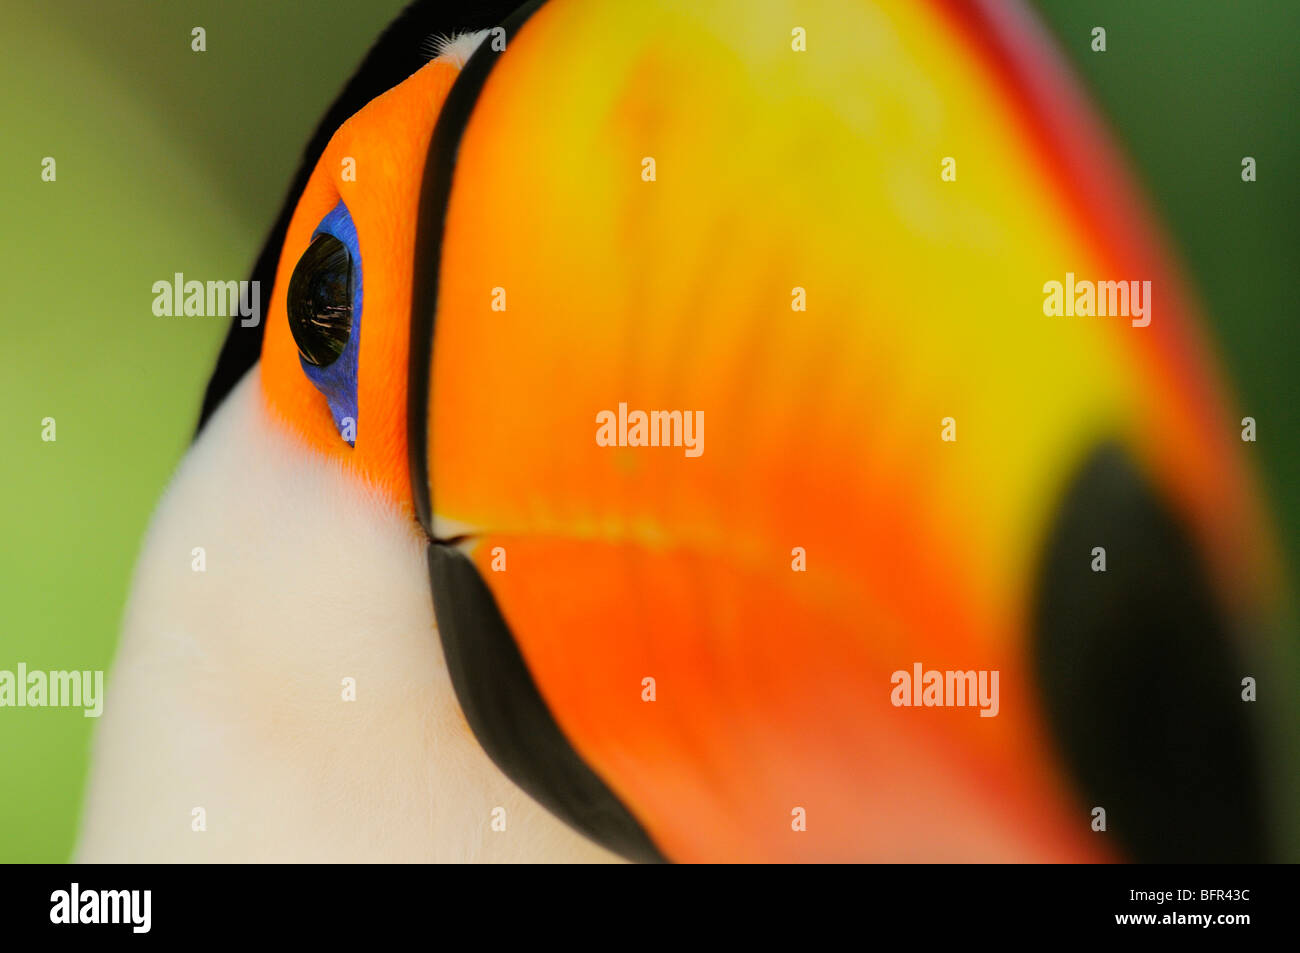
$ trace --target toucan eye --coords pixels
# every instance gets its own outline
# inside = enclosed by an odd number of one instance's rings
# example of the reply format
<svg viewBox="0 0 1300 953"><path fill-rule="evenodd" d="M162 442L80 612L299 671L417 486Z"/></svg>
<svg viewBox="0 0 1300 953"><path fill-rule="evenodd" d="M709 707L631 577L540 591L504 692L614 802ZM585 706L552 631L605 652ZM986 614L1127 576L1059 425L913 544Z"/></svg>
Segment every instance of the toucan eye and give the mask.
<svg viewBox="0 0 1300 953"><path fill-rule="evenodd" d="M288 287L287 315L304 374L326 400L340 437L354 447L358 428L358 366L363 300L363 272L357 229L344 202L340 202L318 225L310 243L294 268Z"/></svg>
<svg viewBox="0 0 1300 953"><path fill-rule="evenodd" d="M345 245L331 234L318 233L293 270L289 285L287 306L290 328L303 361L318 368L332 365L342 354L352 333L352 268L351 257Z"/></svg>

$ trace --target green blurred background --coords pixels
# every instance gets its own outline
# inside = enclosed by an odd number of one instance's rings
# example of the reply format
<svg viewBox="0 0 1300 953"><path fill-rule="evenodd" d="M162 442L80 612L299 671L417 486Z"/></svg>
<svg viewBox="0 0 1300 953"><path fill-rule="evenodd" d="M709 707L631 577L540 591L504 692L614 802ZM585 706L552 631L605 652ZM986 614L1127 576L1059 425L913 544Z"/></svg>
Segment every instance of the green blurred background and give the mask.
<svg viewBox="0 0 1300 953"><path fill-rule="evenodd" d="M170 0L0 0L0 174L2 205L0 314L11 357L0 376L3 427L0 575L0 668L109 669L136 549L151 512L191 436L200 397L226 328L218 318L155 318L151 283L179 271L199 279L246 277L314 126L368 47L405 0ZM1294 281L1300 280L1300 127L1300 4L1293 0L1088 0L1038 0L1037 5L1118 132L1204 299L1218 351L1236 388L1241 412L1259 420L1258 464L1294 574L1300 561L1300 400L1294 371L1300 351ZM76 709L0 709L0 861L63 861L73 847L93 722ZM1241 183L1240 161L1247 154L1258 159L1258 182ZM1090 29L1107 28L1108 52L1090 51ZM57 183L40 181L43 156L57 159ZM190 30L207 29L207 52L190 52ZM42 443L40 420L56 417L58 441Z"/></svg>

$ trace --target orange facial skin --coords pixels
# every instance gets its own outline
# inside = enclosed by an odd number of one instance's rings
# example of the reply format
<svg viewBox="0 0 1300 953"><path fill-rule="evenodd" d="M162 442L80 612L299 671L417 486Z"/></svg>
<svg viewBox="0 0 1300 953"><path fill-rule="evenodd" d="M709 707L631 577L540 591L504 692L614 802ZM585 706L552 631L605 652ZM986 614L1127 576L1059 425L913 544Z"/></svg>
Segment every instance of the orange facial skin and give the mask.
<svg viewBox="0 0 1300 953"><path fill-rule="evenodd" d="M338 128L310 178L288 229L269 306L260 370L263 391L270 411L315 451L336 462L404 511L412 509L407 455L406 402L409 328L416 219L427 148L439 111L459 69L448 62L431 62L398 86L376 98ZM338 433L325 398L305 376L287 320L286 297L291 274L319 222L342 199L357 227L363 282L358 371L358 416L355 447L349 447Z"/></svg>

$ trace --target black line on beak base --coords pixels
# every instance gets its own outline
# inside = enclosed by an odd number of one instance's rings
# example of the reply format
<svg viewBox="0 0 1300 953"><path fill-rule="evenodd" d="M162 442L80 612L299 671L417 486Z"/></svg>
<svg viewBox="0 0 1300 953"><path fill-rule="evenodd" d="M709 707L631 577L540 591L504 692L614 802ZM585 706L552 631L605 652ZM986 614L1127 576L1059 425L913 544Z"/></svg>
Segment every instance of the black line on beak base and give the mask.
<svg viewBox="0 0 1300 953"><path fill-rule="evenodd" d="M665 860L636 819L572 747L544 701L492 593L472 561L455 546L466 537L439 539L434 535L432 489L430 485L428 415L441 256L447 210L460 143L479 96L499 55L490 37L478 46L451 88L434 129L422 183L415 249L408 382L408 437L409 467L416 515L428 539L428 567L435 614L453 687L470 727L488 756L509 778L560 819L591 839L633 861ZM507 46L543 0L534 0L517 10L504 24Z"/></svg>
<svg viewBox="0 0 1300 953"><path fill-rule="evenodd" d="M448 669L456 694L473 732L492 761L542 805L573 828L630 860L659 863L663 858L635 818L580 757L562 733L542 699L493 596L473 563L459 550L431 542L427 553L436 615Z"/></svg>
<svg viewBox="0 0 1300 953"><path fill-rule="evenodd" d="M439 278L446 218L461 139L482 90L499 55L490 35L475 50L450 89L434 128L425 165L419 203L415 246L409 348L407 419L408 425L408 460L416 514L428 538L437 541L432 524L432 505L428 466L429 452L428 409L432 372L432 348L439 292ZM543 0L532 0L516 10L504 23L506 46Z"/></svg>

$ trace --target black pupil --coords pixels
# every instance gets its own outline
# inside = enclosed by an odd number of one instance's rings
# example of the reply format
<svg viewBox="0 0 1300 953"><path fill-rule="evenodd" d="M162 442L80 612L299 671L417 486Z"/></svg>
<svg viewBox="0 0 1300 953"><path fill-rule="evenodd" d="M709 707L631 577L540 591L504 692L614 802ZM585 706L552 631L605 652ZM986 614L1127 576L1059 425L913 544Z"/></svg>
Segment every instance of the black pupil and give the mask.
<svg viewBox="0 0 1300 953"><path fill-rule="evenodd" d="M335 237L323 233L316 236L297 264L290 279L287 308L290 328L302 359L310 365L325 367L336 361L346 347L352 329L352 279L351 258L347 248Z"/></svg>

